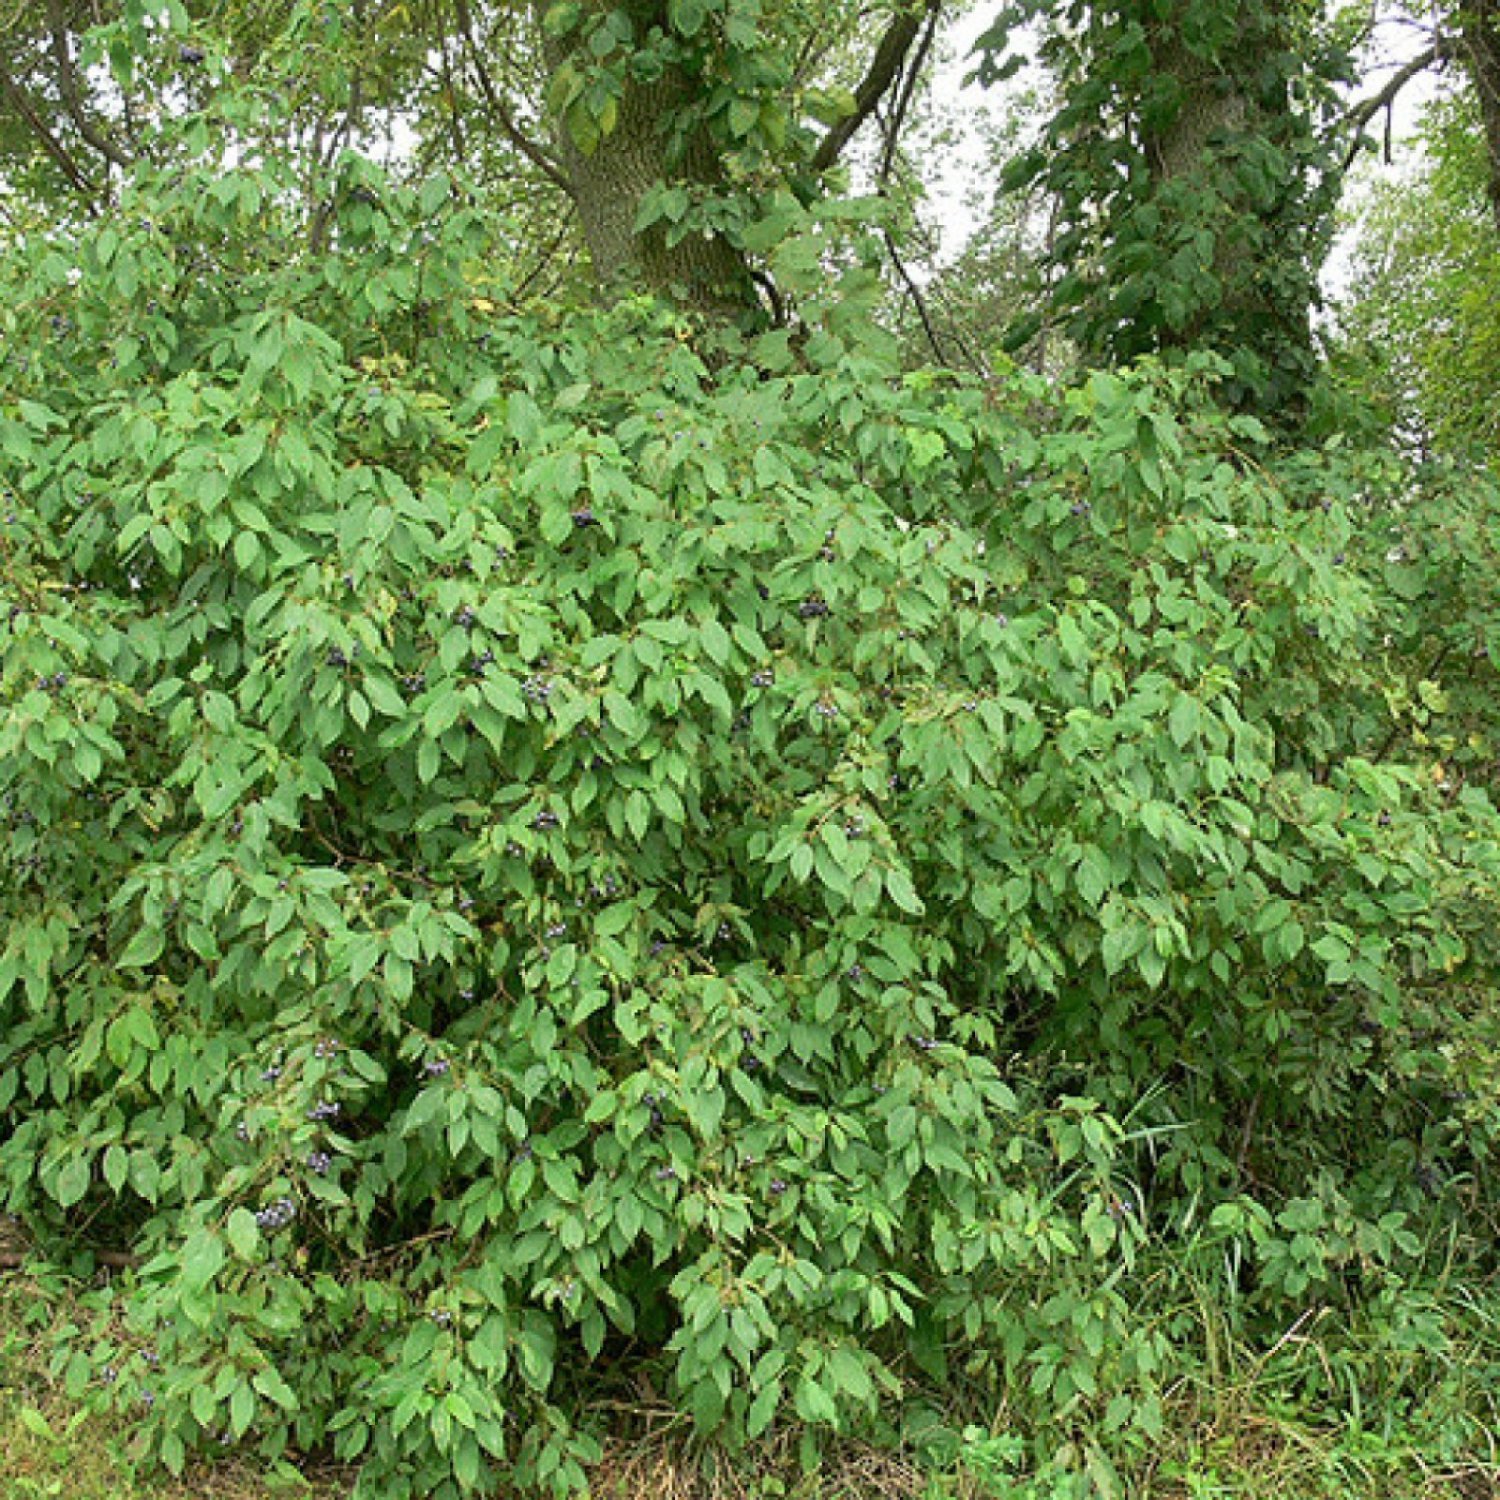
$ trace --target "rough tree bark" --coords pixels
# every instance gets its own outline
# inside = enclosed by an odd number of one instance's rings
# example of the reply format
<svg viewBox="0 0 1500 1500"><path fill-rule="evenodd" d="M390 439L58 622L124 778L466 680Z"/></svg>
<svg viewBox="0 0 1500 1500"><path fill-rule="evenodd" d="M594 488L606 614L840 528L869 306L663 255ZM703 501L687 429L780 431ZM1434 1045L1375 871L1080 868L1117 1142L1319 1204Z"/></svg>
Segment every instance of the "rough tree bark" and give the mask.
<svg viewBox="0 0 1500 1500"><path fill-rule="evenodd" d="M1293 45L1283 5L1258 3L1232 9L1233 21L1219 47L1190 48L1175 10L1147 29L1153 71L1175 94L1175 105L1143 124L1142 141L1155 196L1166 205L1187 200L1209 205L1214 238L1211 268L1224 294L1211 305L1197 307L1191 320L1164 333L1164 345L1190 348L1200 343L1209 325L1259 344L1268 338L1276 346L1312 354L1312 271L1304 287L1285 275L1266 274L1270 261L1287 251L1287 235L1297 236L1306 226L1291 222L1288 212L1297 195L1296 164L1285 151L1295 127L1288 89L1269 65L1278 52ZM1264 148L1262 163L1280 159L1281 173L1238 172L1235 158L1249 147Z"/></svg>
<svg viewBox="0 0 1500 1500"><path fill-rule="evenodd" d="M664 293L692 309L720 317L740 318L756 314L760 300L744 253L719 235L689 234L672 244L662 223L637 233L635 225L645 195L660 182L678 183L692 192L719 193L725 188L725 172L720 152L704 126L691 123L696 84L680 66L670 64L626 79L612 124L592 151L582 151L564 121L556 127L556 153L562 164L599 283L607 296L624 288ZM668 26L666 0L590 0L586 11L623 10L633 25L637 46ZM578 51L578 29L565 39L552 38L541 24L549 0L534 0L548 71L555 75Z"/></svg>

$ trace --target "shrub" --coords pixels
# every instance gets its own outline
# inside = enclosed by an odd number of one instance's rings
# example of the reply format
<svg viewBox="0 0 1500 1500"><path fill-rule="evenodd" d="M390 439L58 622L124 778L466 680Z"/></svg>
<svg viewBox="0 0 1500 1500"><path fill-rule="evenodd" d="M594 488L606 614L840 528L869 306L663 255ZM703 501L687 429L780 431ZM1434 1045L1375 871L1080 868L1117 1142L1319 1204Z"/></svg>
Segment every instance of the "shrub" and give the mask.
<svg viewBox="0 0 1500 1500"><path fill-rule="evenodd" d="M1256 425L1217 412L1212 371L1099 377L1064 398L1018 376L994 388L881 368L830 325L795 352L776 334L715 359L659 311L512 309L480 273L494 228L436 181L418 194L363 171L325 254L300 249L260 168L139 181L129 211L63 249L39 237L9 270L0 416L5 514L0 749L8 833L0 855L0 1183L41 1251L82 1265L101 1243L137 1252L66 1357L69 1379L128 1405L168 1466L221 1441L359 1460L368 1495L469 1494L499 1474L567 1490L597 1452L589 1397L648 1368L700 1427L733 1444L778 1426L879 1430L918 1384L1005 1381L1043 1433L1092 1415L1137 1442L1155 1431L1169 1331L1131 1307L1138 1258L1217 1206L1206 1256L1241 1245L1263 1307L1400 1265L1425 1199L1413 1171L1479 1172L1478 1133L1452 1096L1487 1047L1495 959L1497 822L1482 786L1444 787L1384 730L1380 530L1356 460L1276 457Z"/></svg>

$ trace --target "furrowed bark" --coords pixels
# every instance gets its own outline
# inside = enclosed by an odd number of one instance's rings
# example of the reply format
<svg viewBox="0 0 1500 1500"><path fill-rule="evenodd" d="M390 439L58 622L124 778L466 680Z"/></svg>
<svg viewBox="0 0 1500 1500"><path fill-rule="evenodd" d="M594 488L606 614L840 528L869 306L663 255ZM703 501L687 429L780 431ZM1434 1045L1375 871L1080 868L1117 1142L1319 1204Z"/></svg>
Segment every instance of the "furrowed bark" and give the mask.
<svg viewBox="0 0 1500 1500"><path fill-rule="evenodd" d="M564 120L556 122L556 154L576 206L597 279L606 297L632 290L655 292L708 315L737 320L758 314L760 303L745 254L718 234L691 233L671 243L666 224L635 228L643 201L657 184L680 185L695 193L717 194L725 188L724 164L717 146L704 126L691 119L697 88L680 64L670 63L658 68L629 72L618 100L615 118L592 151L582 150ZM631 20L637 46L668 26L665 0L627 0L618 6ZM543 49L549 72L555 75L574 56L576 31L566 40L548 36L543 26ZM546 0L538 0L535 13L540 23L547 8ZM596 14L604 8L601 0L591 0L589 11Z"/></svg>

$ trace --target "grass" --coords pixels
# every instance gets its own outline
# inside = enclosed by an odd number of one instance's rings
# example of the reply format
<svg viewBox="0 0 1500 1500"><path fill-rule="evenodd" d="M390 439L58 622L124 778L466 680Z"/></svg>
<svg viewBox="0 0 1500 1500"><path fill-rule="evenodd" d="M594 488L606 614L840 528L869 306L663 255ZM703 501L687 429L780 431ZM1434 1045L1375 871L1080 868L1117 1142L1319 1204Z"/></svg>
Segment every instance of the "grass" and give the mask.
<svg viewBox="0 0 1500 1500"><path fill-rule="evenodd" d="M1165 1440L1119 1483L1123 1500L1500 1500L1500 1437L1471 1426L1455 1443L1451 1394L1434 1394L1428 1410L1403 1398L1389 1410L1310 1410L1285 1400L1296 1379L1268 1382L1264 1358L1232 1361L1213 1386L1173 1392ZM0 1274L0 1500L348 1500L353 1476L331 1472L272 1478L244 1461L229 1459L171 1480L139 1466L128 1422L85 1411L69 1400L47 1366L52 1327L68 1313L55 1292L20 1273ZM792 1445L763 1452L752 1467L740 1462L705 1463L687 1452L679 1422L637 1411L592 1478L594 1500L1061 1500L1063 1492L1014 1477L1015 1440L965 1427L939 1468L859 1444L843 1444L809 1474L801 1474ZM1310 1340L1292 1357L1326 1364L1326 1354ZM1488 1385L1490 1362L1477 1358L1469 1376Z"/></svg>
<svg viewBox="0 0 1500 1500"><path fill-rule="evenodd" d="M202 1467L174 1480L142 1469L134 1453L129 1423L84 1410L66 1396L47 1364L48 1323L67 1315L53 1291L20 1273L0 1273L0 1500L292 1500L346 1500L350 1485L335 1479L306 1478L301 1484L271 1483L259 1469L237 1459ZM47 1325L38 1318L43 1309L52 1313Z"/></svg>

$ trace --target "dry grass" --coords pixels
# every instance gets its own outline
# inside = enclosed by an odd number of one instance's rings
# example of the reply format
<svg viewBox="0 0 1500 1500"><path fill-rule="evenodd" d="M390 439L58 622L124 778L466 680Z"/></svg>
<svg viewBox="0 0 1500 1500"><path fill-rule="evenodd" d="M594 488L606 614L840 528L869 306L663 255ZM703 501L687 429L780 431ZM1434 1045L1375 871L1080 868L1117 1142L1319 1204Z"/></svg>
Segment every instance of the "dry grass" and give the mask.
<svg viewBox="0 0 1500 1500"><path fill-rule="evenodd" d="M1343 1430L1268 1414L1254 1405L1246 1391L1219 1392L1212 1414L1185 1406L1174 1414L1171 1436L1151 1470L1140 1478L1140 1500L1345 1500L1500 1500L1500 1463L1477 1459L1459 1463L1434 1462L1413 1441L1373 1450L1351 1443Z"/></svg>
<svg viewBox="0 0 1500 1500"><path fill-rule="evenodd" d="M1318 1412L1289 1417L1266 1410L1265 1394L1249 1382L1233 1389L1181 1391L1169 1407L1166 1438L1127 1478L1117 1500L1500 1500L1500 1451L1444 1464L1423 1451L1418 1435L1380 1444L1330 1424ZM46 1330L36 1325L38 1308L62 1315L54 1292L16 1276L0 1276L0 1500L347 1500L353 1482L346 1472L273 1480L250 1463L229 1459L172 1481L138 1470L128 1421L81 1413L46 1369ZM963 1457L939 1474L923 1468L912 1457L848 1441L830 1446L812 1473L804 1473L794 1436L774 1438L743 1457L708 1451L692 1441L688 1425L651 1396L644 1402L600 1411L617 1433L592 1477L593 1500L1050 1500L1050 1489L1010 1484L994 1468Z"/></svg>
<svg viewBox="0 0 1500 1500"><path fill-rule="evenodd" d="M798 1461L791 1440L772 1441L757 1448L753 1458L696 1452L680 1438L680 1426L664 1413L661 1422L650 1423L639 1436L611 1443L592 1477L594 1500L767 1500L767 1495L788 1496L795 1500L919 1500L933 1493L931 1478L906 1457L857 1443L841 1443L825 1455L815 1474L797 1480ZM967 1500L957 1489L944 1489L944 1497Z"/></svg>

